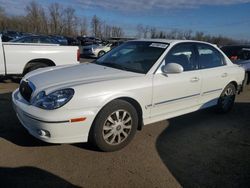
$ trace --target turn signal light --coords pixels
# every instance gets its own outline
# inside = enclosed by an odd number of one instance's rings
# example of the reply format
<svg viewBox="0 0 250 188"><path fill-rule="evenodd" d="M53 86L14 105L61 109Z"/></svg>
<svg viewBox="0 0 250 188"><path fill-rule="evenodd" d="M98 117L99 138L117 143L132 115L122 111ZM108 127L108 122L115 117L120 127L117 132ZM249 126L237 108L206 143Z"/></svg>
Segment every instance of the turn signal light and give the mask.
<svg viewBox="0 0 250 188"><path fill-rule="evenodd" d="M70 120L70 122L74 123L75 122L79 122L84 121L88 118L84 117L80 117L82 118L75 118Z"/></svg>

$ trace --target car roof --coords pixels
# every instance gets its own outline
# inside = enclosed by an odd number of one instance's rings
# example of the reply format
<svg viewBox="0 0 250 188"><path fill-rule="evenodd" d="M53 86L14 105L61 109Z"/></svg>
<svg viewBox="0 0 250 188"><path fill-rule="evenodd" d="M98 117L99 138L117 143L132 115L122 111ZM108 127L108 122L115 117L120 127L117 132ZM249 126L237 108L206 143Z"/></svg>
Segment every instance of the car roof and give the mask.
<svg viewBox="0 0 250 188"><path fill-rule="evenodd" d="M215 45L207 42L202 41L190 40L182 40L166 39L140 39L138 40L131 40L134 41L139 41L152 42L167 43L169 44L174 43L178 43L189 42L202 43L206 44Z"/></svg>

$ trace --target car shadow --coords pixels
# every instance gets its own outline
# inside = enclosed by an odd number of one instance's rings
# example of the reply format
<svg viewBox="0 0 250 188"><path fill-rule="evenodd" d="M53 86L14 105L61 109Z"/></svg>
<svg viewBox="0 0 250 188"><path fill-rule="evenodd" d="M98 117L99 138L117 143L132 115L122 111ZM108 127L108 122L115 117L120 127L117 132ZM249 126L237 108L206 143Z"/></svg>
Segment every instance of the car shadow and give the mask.
<svg viewBox="0 0 250 188"><path fill-rule="evenodd" d="M22 146L46 146L51 145L53 144L48 144L32 137L21 124L16 116L14 109L12 107L11 97L11 93L6 93L4 94L0 94L0 137L5 139L17 145Z"/></svg>
<svg viewBox="0 0 250 188"><path fill-rule="evenodd" d="M1 179L0 183L0 187L17 188L23 188L32 187L37 188L54 187L67 188L72 187L76 188L79 186L74 185L59 177L51 173L41 169L33 167L22 167L14 168L0 167L0 175Z"/></svg>
<svg viewBox="0 0 250 188"><path fill-rule="evenodd" d="M0 83L9 83L10 81L14 83L20 83L20 82L22 78L21 76L12 76L8 77L0 77Z"/></svg>
<svg viewBox="0 0 250 188"><path fill-rule="evenodd" d="M0 94L0 138L2 138L11 142L15 144L24 147L53 146L60 145L58 144L52 144L41 141L37 139L30 135L26 129L21 125L12 106L11 95L11 93L7 93L5 94ZM94 151L98 151L98 149L88 143L79 143L75 144L70 144L73 146L78 147L82 149L90 150Z"/></svg>
<svg viewBox="0 0 250 188"><path fill-rule="evenodd" d="M236 103L232 111L227 114L221 114L215 113L211 109L196 112L178 117L169 120L169 125L160 135L157 139L156 146L159 155L166 167L170 170L173 175L183 187L250 187L250 103Z"/></svg>

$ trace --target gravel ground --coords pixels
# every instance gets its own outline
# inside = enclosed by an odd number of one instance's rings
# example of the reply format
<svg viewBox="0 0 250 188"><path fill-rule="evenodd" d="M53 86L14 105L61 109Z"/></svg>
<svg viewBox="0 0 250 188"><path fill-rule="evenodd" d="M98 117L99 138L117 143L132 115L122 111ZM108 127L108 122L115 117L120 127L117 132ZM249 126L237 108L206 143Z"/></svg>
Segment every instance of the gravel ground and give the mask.
<svg viewBox="0 0 250 188"><path fill-rule="evenodd" d="M57 145L47 144L36 139L29 135L18 121L12 108L11 99L11 92L19 85L11 81L0 82L0 187L172 187L250 187L250 87L243 93L237 97L237 101L233 110L228 114L224 115L215 113L211 109L193 113L179 117L146 126L142 131L137 133L132 143L120 151L109 153L98 152L88 144L69 144Z"/></svg>

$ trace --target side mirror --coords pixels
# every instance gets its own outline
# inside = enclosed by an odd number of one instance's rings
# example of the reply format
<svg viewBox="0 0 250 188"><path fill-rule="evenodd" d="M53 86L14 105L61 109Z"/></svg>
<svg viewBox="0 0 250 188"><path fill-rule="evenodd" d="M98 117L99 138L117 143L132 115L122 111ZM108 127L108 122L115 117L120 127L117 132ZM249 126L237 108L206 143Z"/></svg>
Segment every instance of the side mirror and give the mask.
<svg viewBox="0 0 250 188"><path fill-rule="evenodd" d="M181 73L185 70L184 69L180 64L174 63L168 63L168 64L163 66L162 68L162 72L165 74Z"/></svg>

